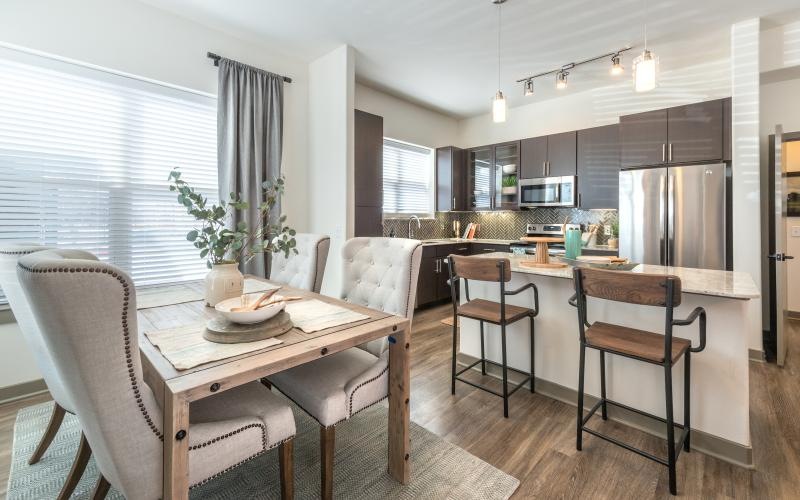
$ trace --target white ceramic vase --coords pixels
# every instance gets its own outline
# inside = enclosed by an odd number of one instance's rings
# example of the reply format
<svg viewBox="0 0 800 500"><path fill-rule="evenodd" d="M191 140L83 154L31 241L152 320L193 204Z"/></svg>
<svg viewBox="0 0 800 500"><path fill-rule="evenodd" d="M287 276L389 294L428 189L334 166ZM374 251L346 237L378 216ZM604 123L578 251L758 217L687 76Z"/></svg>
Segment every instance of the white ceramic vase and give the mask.
<svg viewBox="0 0 800 500"><path fill-rule="evenodd" d="M206 276L205 281L205 297L206 305L213 307L218 303L224 300L242 295L244 278L235 262L230 264L215 264Z"/></svg>

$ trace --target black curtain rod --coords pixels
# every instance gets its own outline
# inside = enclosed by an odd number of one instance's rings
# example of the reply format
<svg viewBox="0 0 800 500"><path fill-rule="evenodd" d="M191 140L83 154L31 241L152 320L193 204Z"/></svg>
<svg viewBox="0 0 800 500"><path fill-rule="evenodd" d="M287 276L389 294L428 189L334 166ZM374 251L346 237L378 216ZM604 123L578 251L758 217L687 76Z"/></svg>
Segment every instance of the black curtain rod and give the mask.
<svg viewBox="0 0 800 500"><path fill-rule="evenodd" d="M221 56L211 52L207 52L207 57L213 60L215 66L219 66L219 61L221 57ZM291 78L286 76L282 76L284 82L288 83L292 83L292 79Z"/></svg>

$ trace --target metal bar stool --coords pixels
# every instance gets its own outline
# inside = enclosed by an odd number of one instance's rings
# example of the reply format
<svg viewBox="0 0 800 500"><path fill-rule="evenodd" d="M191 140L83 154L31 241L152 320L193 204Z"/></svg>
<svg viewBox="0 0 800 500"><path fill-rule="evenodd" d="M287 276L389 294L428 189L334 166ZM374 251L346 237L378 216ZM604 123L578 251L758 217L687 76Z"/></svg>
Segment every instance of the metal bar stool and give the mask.
<svg viewBox="0 0 800 500"><path fill-rule="evenodd" d="M670 493L676 496L676 461L681 450L690 452L690 353L703 351L706 343L706 311L700 307L695 308L687 319L679 320L673 319L673 309L681 304L681 280L675 276L575 268L574 273L575 294L569 302L578 309L580 341L580 356L577 422L577 450L582 450L582 435L584 431L664 465L668 467ZM649 363L664 366L666 419L608 399L606 395L605 370L605 352ZM607 405L613 405L667 424L667 459L656 456L587 427L587 423L600 407L603 420L607 420ZM612 301L665 308L666 318L664 335L656 333L600 322L590 323L587 318L587 296ZM600 357L601 398L584 417L584 388L585 352L587 347L599 350ZM672 368L681 357L685 356L684 399L684 424L675 424L673 414ZM692 348L690 340L673 337L672 327L689 325L699 318L700 345ZM681 437L676 444L674 439L675 427L682 429Z"/></svg>
<svg viewBox="0 0 800 500"><path fill-rule="evenodd" d="M508 418L508 398L526 383L530 381L530 391L535 393L535 362L534 319L539 309L537 288L532 282L512 291L505 291L505 283L511 280L510 260L506 258L473 257L449 255L449 269L451 293L453 304L453 340L451 394L455 394L456 380L503 398L504 404L504 417ZM507 363L506 326L527 317L530 321L530 373L510 367ZM481 358L457 372L457 334L459 316L480 321L481 351ZM481 363L481 373L486 376L486 363L502 368L503 393L459 377L459 375ZM484 322L500 325L501 330L502 364L486 359L484 347ZM500 287L500 302L478 299L470 300L468 279L479 281L498 282ZM534 293L534 309L506 304L506 296L516 295L531 288ZM509 391L508 386L508 369L521 374L527 377ZM457 286L460 278L464 283L463 291L466 303L459 305L457 297Z"/></svg>

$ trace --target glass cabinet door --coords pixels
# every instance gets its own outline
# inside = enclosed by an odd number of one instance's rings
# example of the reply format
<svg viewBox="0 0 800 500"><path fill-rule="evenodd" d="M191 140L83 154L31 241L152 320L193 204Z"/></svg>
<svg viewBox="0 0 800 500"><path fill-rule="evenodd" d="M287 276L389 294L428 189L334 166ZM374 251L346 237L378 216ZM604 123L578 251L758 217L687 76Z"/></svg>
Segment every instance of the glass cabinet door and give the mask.
<svg viewBox="0 0 800 500"><path fill-rule="evenodd" d="M470 182L469 203L470 209L477 210L491 210L493 207L493 189L496 179L495 170L492 157L492 147L474 149L469 151L468 165Z"/></svg>
<svg viewBox="0 0 800 500"><path fill-rule="evenodd" d="M519 142L503 144L494 147L494 166L492 174L493 176L492 182L494 186L494 195L493 208L496 210L516 210L518 207L518 185L517 187L519 161L520 157L519 152Z"/></svg>

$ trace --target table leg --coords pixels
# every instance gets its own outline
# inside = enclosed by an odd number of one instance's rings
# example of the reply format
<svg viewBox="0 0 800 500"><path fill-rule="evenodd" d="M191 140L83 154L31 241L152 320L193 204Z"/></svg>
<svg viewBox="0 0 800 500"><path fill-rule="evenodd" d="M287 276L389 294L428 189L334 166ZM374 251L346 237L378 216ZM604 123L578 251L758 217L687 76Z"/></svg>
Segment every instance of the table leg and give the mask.
<svg viewBox="0 0 800 500"><path fill-rule="evenodd" d="M189 450L188 432L189 428L189 402L180 394L174 394L167 383L164 393L163 424L164 434L163 457L163 500L187 500L189 488L188 454Z"/></svg>
<svg viewBox="0 0 800 500"><path fill-rule="evenodd" d="M409 419L410 375L409 371L410 363L410 331L406 328L405 330L393 332L392 336L396 341L389 344L389 401L388 424L388 463L389 473L394 479L403 484L407 484L410 479L410 440Z"/></svg>

